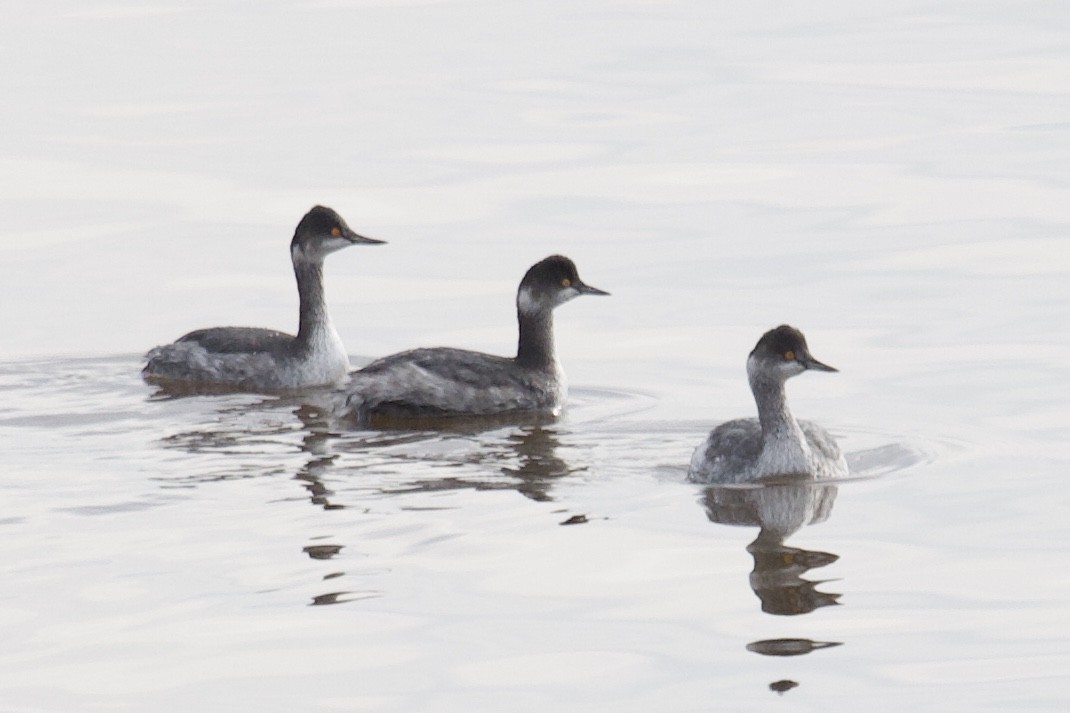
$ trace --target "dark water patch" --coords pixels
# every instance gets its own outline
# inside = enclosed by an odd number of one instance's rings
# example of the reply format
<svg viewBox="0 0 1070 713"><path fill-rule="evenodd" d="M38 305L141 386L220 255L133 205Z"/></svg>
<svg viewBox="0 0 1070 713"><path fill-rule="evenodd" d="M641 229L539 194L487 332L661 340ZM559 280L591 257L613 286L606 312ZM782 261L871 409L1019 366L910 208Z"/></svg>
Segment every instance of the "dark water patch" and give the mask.
<svg viewBox="0 0 1070 713"><path fill-rule="evenodd" d="M547 427L560 422L590 423L629 416L649 410L656 402L653 396L640 392L616 389L586 387L571 389L566 410L560 415L538 412L514 412L482 416L441 414L400 415L382 414L375 417L370 424L358 424L349 421L328 419L329 423L354 432L372 431L401 432L407 431L443 434L473 435L487 431L510 427Z"/></svg>
<svg viewBox="0 0 1070 713"><path fill-rule="evenodd" d="M766 656L796 656L808 654L819 650L841 646L842 642L815 641L808 639L799 639L786 638L782 639L773 639L758 641L747 644L746 650Z"/></svg>
<svg viewBox="0 0 1070 713"><path fill-rule="evenodd" d="M333 558L340 553L345 546L334 544L323 544L319 545L313 545L305 546L302 551L306 553L311 559L320 560L328 560Z"/></svg>
<svg viewBox="0 0 1070 713"><path fill-rule="evenodd" d="M376 598L382 596L382 592L370 591L359 592L347 591L336 591L313 596L309 606L319 606L341 604Z"/></svg>

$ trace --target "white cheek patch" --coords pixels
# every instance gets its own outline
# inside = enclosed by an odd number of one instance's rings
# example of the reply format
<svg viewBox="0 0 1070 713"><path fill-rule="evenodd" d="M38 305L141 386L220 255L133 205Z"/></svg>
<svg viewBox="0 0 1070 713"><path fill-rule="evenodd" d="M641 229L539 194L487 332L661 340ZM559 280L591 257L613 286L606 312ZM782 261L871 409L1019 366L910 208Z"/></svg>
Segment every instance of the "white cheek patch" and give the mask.
<svg viewBox="0 0 1070 713"><path fill-rule="evenodd" d="M524 314L533 314L541 311L540 303L530 289L525 287L520 290L518 294L517 301L518 310Z"/></svg>
<svg viewBox="0 0 1070 713"><path fill-rule="evenodd" d="M332 237L324 241L324 255L350 246L354 243L346 238L340 237Z"/></svg>

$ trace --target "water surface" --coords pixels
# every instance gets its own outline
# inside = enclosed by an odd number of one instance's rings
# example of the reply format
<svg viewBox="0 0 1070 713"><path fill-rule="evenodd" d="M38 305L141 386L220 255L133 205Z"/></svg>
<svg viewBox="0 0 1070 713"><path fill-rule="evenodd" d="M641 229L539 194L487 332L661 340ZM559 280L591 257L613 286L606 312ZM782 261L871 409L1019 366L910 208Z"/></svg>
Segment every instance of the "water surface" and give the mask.
<svg viewBox="0 0 1070 713"><path fill-rule="evenodd" d="M0 84L10 109L0 121L0 442L5 474L0 480L0 709L13 711L368 710L382 711L713 710L1066 710L1070 644L1067 507L1067 318L1070 294L1067 10L1058 2L722 7L705 3L262 3L82 4L62 1L13 5L0 35ZM413 346L442 344L507 353L516 345L513 293L526 267L554 251L572 256L585 280L613 293L607 300L578 300L557 311L558 347L573 390L568 412L556 423L406 432L342 431L308 399L234 395L163 399L139 381L140 353L194 328L234 323L294 330L297 304L285 249L297 220L314 202L334 206L358 232L389 241L382 249L343 251L327 263L328 301L355 363ZM788 386L795 413L826 425L848 453L853 479L832 485L705 489L684 479L691 452L720 420L753 414L743 361L762 331L785 321L806 331L813 353L842 373L802 375Z"/></svg>

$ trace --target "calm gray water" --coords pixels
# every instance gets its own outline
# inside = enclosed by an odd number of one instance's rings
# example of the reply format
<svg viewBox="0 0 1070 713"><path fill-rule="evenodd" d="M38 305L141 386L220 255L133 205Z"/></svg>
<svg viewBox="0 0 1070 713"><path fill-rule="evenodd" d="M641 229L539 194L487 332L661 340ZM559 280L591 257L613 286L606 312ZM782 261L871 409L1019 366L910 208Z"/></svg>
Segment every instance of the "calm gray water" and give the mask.
<svg viewBox="0 0 1070 713"><path fill-rule="evenodd" d="M1068 333L1070 297L1070 7L1058 2L719 4L700 2L177 2L165 4L15 0L0 30L0 216L0 564L0 712L263 710L267 711L1063 711L1070 707ZM558 346L573 389L568 413L554 424L446 432L342 432L307 400L238 395L163 399L139 381L140 353L194 328L233 323L294 330L297 306L286 247L298 218L315 202L334 206L357 231L390 243L333 255L327 267L331 310L356 363L413 346L442 344L506 353L515 346L513 294L526 267L554 251L571 255L585 280L613 294L558 310ZM684 480L690 454L716 422L753 413L743 361L762 331L785 321L806 331L814 355L842 371L796 378L788 388L796 414L821 422L841 439L855 478L831 488L703 489Z"/></svg>

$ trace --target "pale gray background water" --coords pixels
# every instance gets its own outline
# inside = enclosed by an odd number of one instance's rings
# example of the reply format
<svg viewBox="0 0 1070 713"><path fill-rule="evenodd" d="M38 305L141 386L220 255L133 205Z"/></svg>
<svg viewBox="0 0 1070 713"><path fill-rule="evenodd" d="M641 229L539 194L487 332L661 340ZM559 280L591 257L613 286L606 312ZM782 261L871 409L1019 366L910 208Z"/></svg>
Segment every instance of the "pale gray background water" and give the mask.
<svg viewBox="0 0 1070 713"><path fill-rule="evenodd" d="M1070 662L1067 320L1070 295L1070 6L1060 2L728 3L694 2L175 2L167 4L16 0L0 25L0 454L0 711L428 711L1067 710ZM475 434L333 434L302 404L244 395L157 401L139 380L140 352L194 328L227 323L294 329L297 309L286 247L298 218L317 201L337 208L355 229L391 244L342 252L328 262L328 294L339 330L357 361L418 345L449 344L506 353L515 346L513 291L527 266L556 250L574 257L585 280L614 296L576 301L558 311L559 349L574 389L569 415L549 429L503 428ZM806 330L815 355L843 371L797 378L789 390L796 411L838 434L860 479L828 492L794 490L748 506L746 493L707 493L683 481L689 454L716 422L753 412L742 363L761 331L784 321ZM825 521L748 552L758 528L713 522L745 520L762 506L769 522L815 516ZM780 696L769 684L798 683Z"/></svg>

